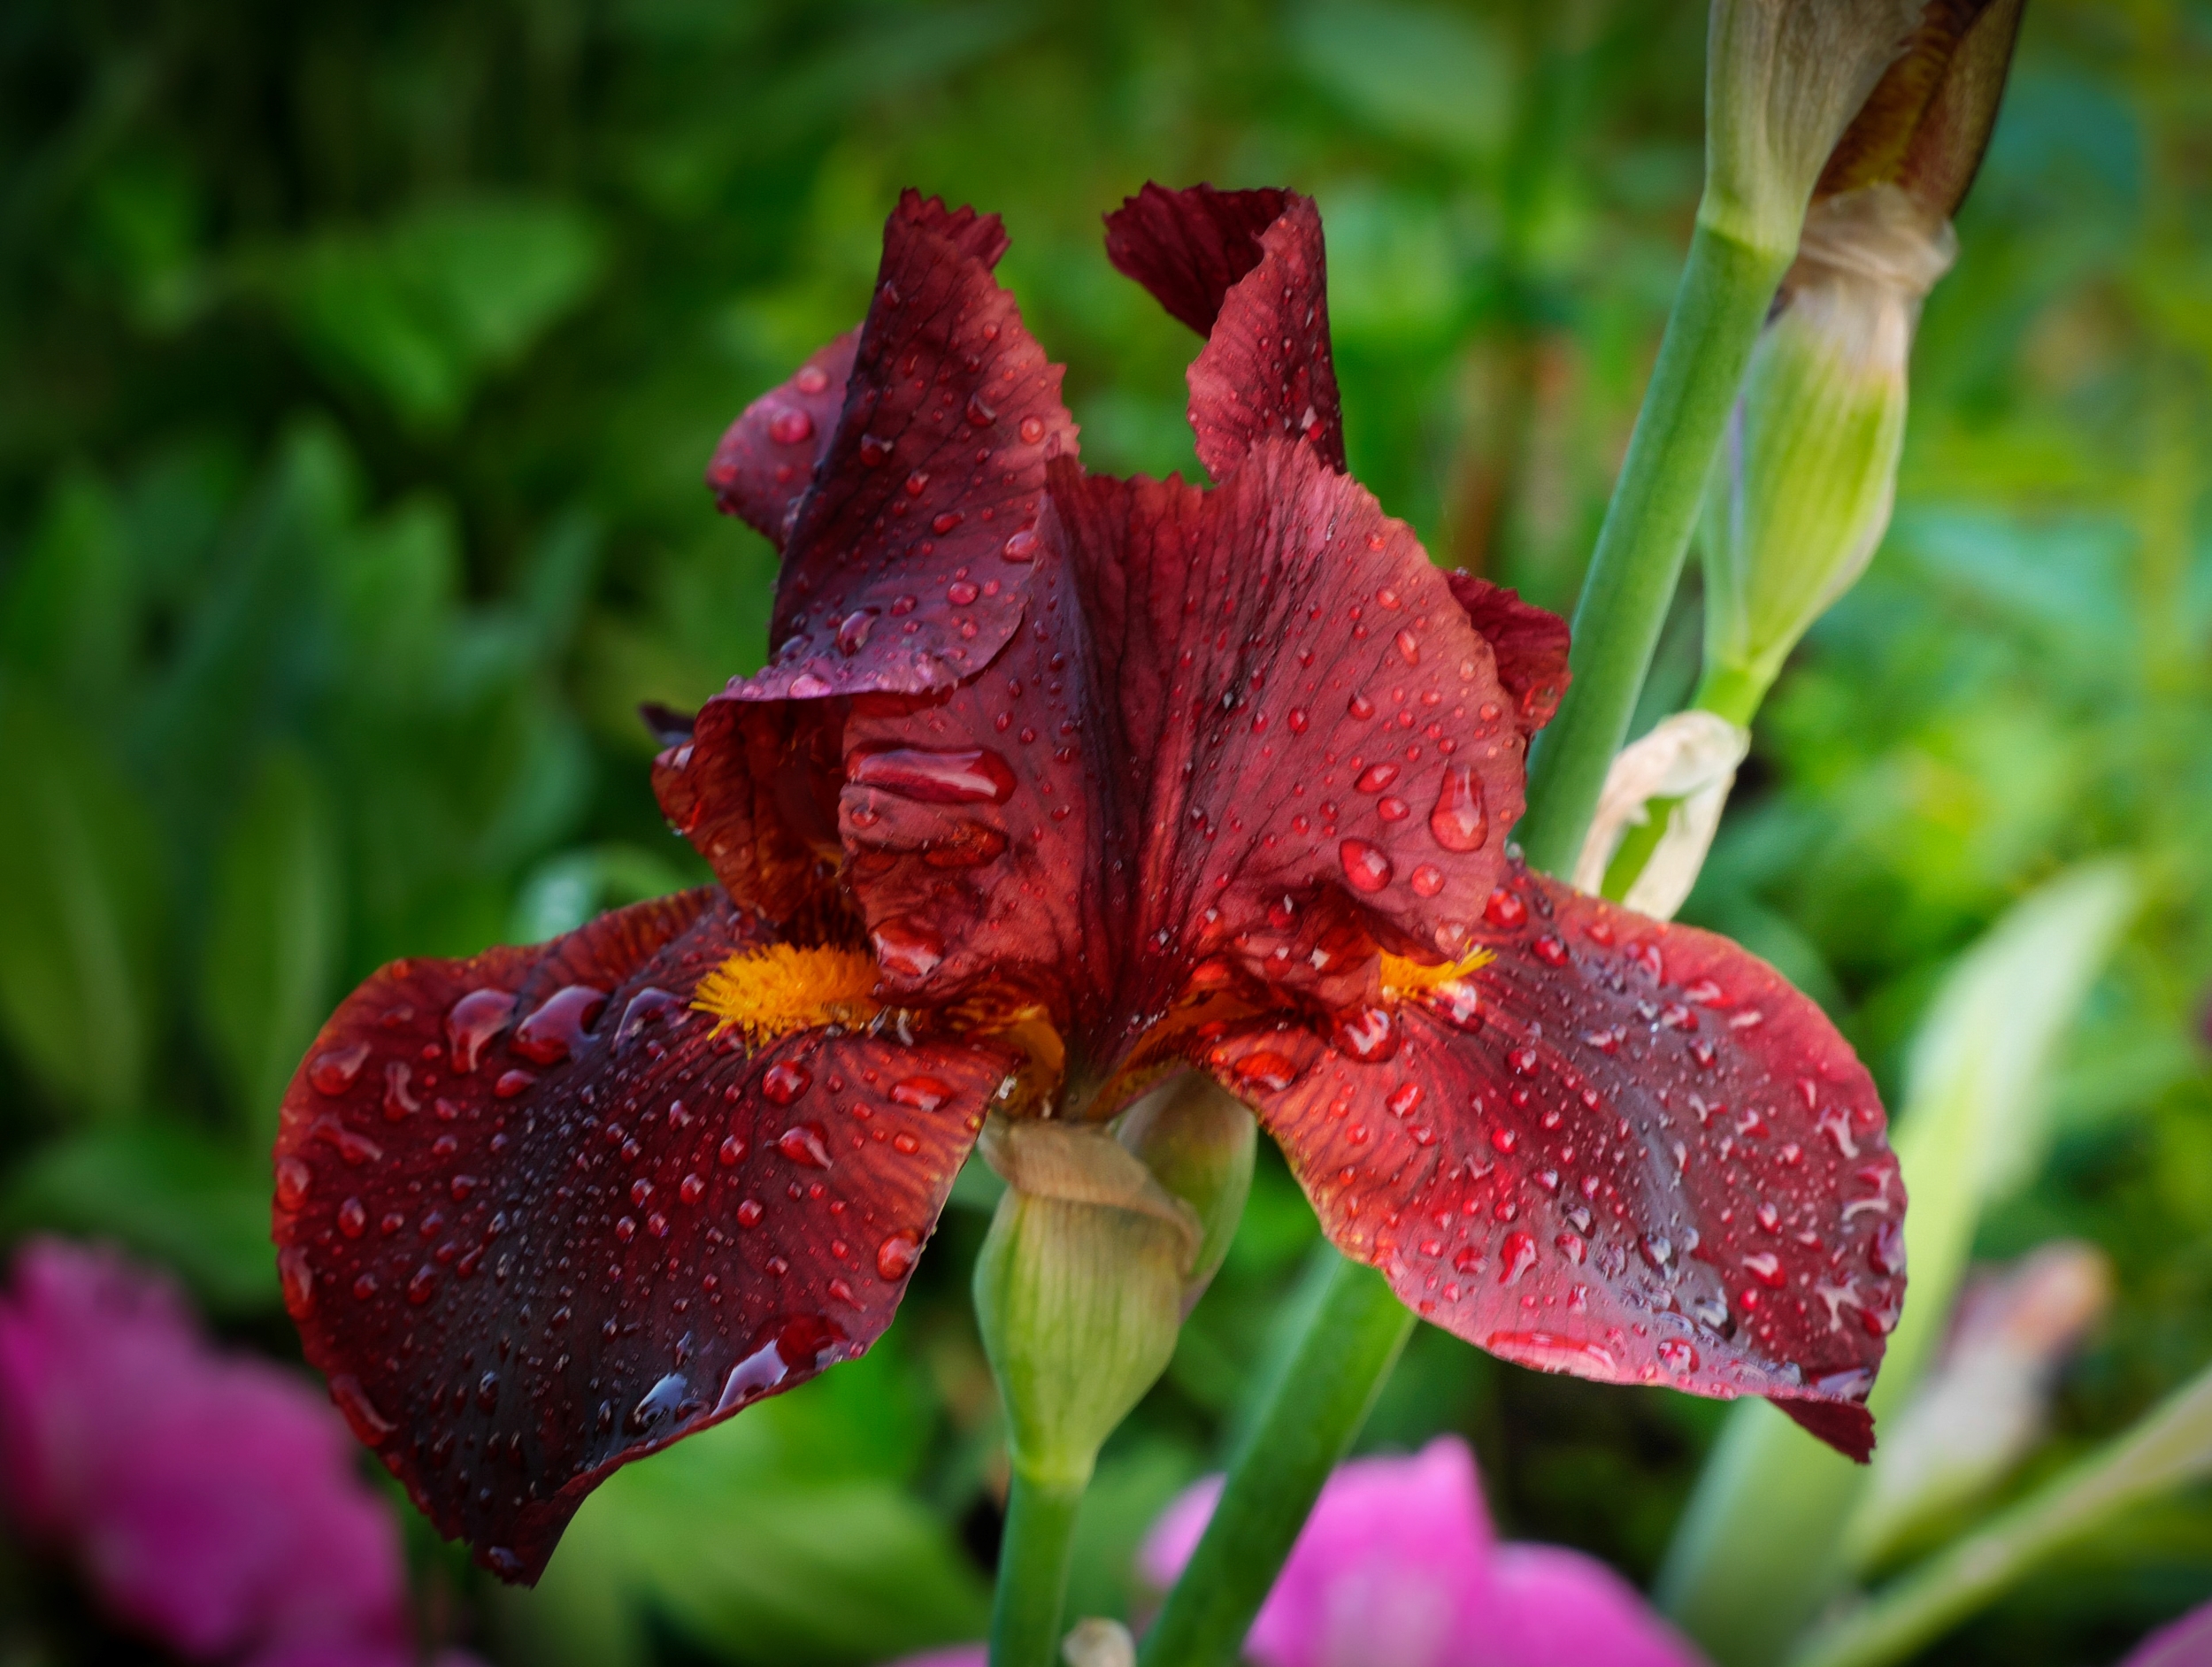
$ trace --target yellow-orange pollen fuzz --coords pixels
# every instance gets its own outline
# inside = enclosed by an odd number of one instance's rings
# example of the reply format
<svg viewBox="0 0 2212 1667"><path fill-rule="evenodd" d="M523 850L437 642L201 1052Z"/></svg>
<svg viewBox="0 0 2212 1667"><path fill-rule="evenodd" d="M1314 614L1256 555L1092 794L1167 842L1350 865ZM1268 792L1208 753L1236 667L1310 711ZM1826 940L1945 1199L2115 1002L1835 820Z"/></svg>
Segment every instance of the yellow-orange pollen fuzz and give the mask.
<svg viewBox="0 0 2212 1667"><path fill-rule="evenodd" d="M793 1032L833 1024L856 1026L867 1022L881 1010L872 995L877 975L874 959L864 954L833 948L802 948L780 944L735 953L700 980L690 1006L716 1018L715 1036L733 1029L742 1033L749 1049L757 1049Z"/></svg>
<svg viewBox="0 0 2212 1667"><path fill-rule="evenodd" d="M1384 997L1394 1000L1409 999L1455 982L1494 959L1494 952L1479 948L1458 961L1432 965L1385 953L1379 956L1379 982Z"/></svg>

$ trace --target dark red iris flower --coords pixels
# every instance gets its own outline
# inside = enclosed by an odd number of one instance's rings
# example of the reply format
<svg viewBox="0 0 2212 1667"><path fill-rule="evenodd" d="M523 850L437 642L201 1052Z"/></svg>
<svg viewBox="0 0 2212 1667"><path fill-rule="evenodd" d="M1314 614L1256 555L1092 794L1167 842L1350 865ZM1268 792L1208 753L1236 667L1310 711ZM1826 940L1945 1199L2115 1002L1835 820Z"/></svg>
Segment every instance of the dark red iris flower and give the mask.
<svg viewBox="0 0 2212 1667"><path fill-rule="evenodd" d="M1483 580L1444 572L1346 472L1317 210L1290 192L1147 189L1107 219L1110 257L1207 340L1189 374L1191 419L1211 487L1087 474L1051 366L991 272L1006 242L999 220L908 194L892 215L870 315L736 420L709 472L717 496L781 547L773 660L670 729L654 778L662 806L722 884L613 913L551 943L387 966L342 1003L290 1087L277 1148L275 1227L287 1301L340 1406L436 1524L509 1578L534 1578L581 1497L612 1469L864 1349L884 1329L985 1115L1103 1118L1169 1072L1204 1070L1248 1102L1284 1149L1332 1238L1432 1322L1524 1365L1715 1395L1763 1394L1855 1456L1872 1441L1864 1397L1901 1300L1901 1189L1872 1082L1826 1019L1769 967L1721 938L1642 918L1525 870L1505 841L1523 806L1524 752L1566 683L1564 624Z"/></svg>

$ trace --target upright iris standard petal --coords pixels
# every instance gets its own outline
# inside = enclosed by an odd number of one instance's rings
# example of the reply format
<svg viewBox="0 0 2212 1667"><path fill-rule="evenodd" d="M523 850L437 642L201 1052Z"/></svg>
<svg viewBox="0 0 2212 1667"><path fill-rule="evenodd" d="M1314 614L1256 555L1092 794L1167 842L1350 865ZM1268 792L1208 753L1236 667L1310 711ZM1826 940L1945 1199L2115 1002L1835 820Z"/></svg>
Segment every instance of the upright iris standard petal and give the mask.
<svg viewBox="0 0 2212 1667"><path fill-rule="evenodd" d="M1330 345L1323 238L1319 214L1310 198L1279 189L1223 193L1203 185L1177 192L1149 184L1108 219L1108 253L1117 267L1148 288L1171 314L1209 338L1189 371L1190 417L1201 460L1213 478L1222 480L1262 437L1304 438L1333 470L1345 469L1340 405Z"/></svg>
<svg viewBox="0 0 2212 1667"><path fill-rule="evenodd" d="M707 472L707 482L723 511L741 517L782 550L800 501L811 485L815 468L833 439L857 350L859 332L855 328L815 352L788 380L753 402L729 427L718 446Z"/></svg>
<svg viewBox="0 0 2212 1667"><path fill-rule="evenodd" d="M1721 938L1655 923L1519 871L1495 892L1479 942L1493 958L1455 979L1406 967L1385 1019L1389 1046L1352 1047L1319 1027L1285 1021L1223 1040L1211 1063L1282 1144L1335 1243L1383 1271L1409 1307L1491 1352L1533 1367L1608 1381L1662 1383L1709 1395L1765 1394L1846 1453L1864 1457L1873 1432L1863 1402L1903 1296L1902 1188L1871 1079L1823 1015L1768 966Z"/></svg>
<svg viewBox="0 0 2212 1667"><path fill-rule="evenodd" d="M990 275L1006 240L997 219L907 193L889 219L875 296L860 335L837 426L792 518L772 629L775 655L769 667L725 696L757 701L890 691L915 693L948 688L985 666L1017 629L1027 589L1022 538L1033 535L1042 507L1046 464L1076 450L1076 427L1059 399L1060 373L1025 330L1013 299Z"/></svg>
<svg viewBox="0 0 2212 1667"><path fill-rule="evenodd" d="M338 1405L443 1533L469 1539L486 1564L509 1578L534 1579L583 1495L611 1470L863 1350L885 1327L1008 1060L1001 1050L956 1042L908 1043L832 1023L869 983L864 956L785 947L710 891L626 909L544 946L495 949L465 961L395 962L350 996L326 1026L286 1098L276 1155L275 1233L286 1302ZM749 992L757 1003L748 1021L730 1003Z"/></svg>
<svg viewBox="0 0 2212 1667"><path fill-rule="evenodd" d="M1309 445L1265 439L1217 488L1055 476L1055 491L1070 524L1122 780L1117 785L1134 855L1135 939L1172 969L1225 954L1273 987L1313 987L1350 966L1326 941L1331 923L1349 919L1397 948L1449 954L1468 937L1502 865L1505 834L1520 814L1524 744L1487 645L1405 526L1386 517L1357 483L1325 467Z"/></svg>
<svg viewBox="0 0 2212 1667"><path fill-rule="evenodd" d="M1521 600L1517 591L1462 571L1448 574L1448 582L1479 634L1489 643L1495 657L1500 680L1513 698L1514 718L1525 735L1532 736L1554 717L1569 682L1569 629L1564 618Z"/></svg>

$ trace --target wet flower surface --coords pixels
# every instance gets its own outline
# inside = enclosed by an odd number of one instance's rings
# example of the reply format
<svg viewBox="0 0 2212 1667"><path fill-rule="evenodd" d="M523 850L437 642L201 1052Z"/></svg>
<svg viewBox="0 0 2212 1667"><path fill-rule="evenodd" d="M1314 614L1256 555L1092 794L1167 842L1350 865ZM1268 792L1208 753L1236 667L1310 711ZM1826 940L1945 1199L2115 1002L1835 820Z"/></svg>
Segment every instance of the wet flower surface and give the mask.
<svg viewBox="0 0 2212 1667"><path fill-rule="evenodd" d="M104 1253L43 1240L20 1252L0 1311L0 1500L28 1544L65 1556L115 1622L194 1661L395 1667L414 1661L397 1534L387 1507L355 1471L356 1455L338 1422L296 1377L260 1360L214 1353L169 1284ZM468 1667L469 1657L448 1655L442 1667Z"/></svg>
<svg viewBox="0 0 2212 1667"><path fill-rule="evenodd" d="M1852 1453L1871 1442L1863 1401L1902 1295L1901 1193L1872 1083L1824 1018L1769 968L1722 939L1647 920L1526 872L1509 851L1527 745L1565 687L1564 624L1479 579L1442 572L1344 470L1318 217L1302 196L1149 188L1108 220L1110 257L1208 340L1190 373L1191 419L1212 486L1087 475L1052 367L991 271L1006 242L997 220L909 194L891 217L870 316L740 417L713 457L712 489L782 549L772 662L685 721L664 711L656 791L721 886L611 914L550 944L386 967L326 1025L288 1095L277 1155L276 1227L288 1302L340 1406L436 1523L509 1577L534 1577L581 1496L610 1469L864 1349L883 1329L985 1115L1103 1119L1173 1071L1210 1072L1280 1142L1332 1237L1432 1321L1525 1365L1713 1394L1763 1394Z"/></svg>

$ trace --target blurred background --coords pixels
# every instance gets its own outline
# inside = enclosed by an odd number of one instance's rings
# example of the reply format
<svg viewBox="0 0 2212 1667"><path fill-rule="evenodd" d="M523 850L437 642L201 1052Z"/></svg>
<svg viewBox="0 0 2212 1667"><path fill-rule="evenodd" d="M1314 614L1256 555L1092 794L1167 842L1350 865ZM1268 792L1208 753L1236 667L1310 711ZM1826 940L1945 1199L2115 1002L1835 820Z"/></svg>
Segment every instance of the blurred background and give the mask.
<svg viewBox="0 0 2212 1667"><path fill-rule="evenodd" d="M1106 265L1098 215L1146 181L1294 184L1321 202L1351 466L1434 555L1570 607L1670 301L1700 181L1703 7L1691 0L774 4L759 0L204 0L167 5L9 0L0 45L0 1231L104 1238L173 1272L229 1342L296 1362L267 1246L268 1147L282 1085L334 999L385 958L533 940L707 875L655 809L639 702L690 707L762 658L773 561L765 543L712 510L700 475L723 425L864 307L885 212L905 183L1002 213L1014 239L1001 271L1066 380L1091 468L1194 472L1180 375L1197 342ZM1736 934L1825 1004L1892 1093L1934 988L2007 905L2084 857L2127 854L2143 899L2059 1052L2047 1131L2025 1182L1981 1218L1977 1255L2002 1260L2059 1237L2102 1248L2116 1295L2058 1379L2047 1440L1994 1485L2001 1500L2126 1424L2212 1358L2212 4L2197 0L2032 0L2006 111L1917 346L1898 518L1870 575L1815 633L1775 695L1690 918ZM965 1296L991 1195L968 1177L894 1330L866 1360L625 1473L588 1504L538 1594L497 1594L402 1510L425 1633L510 1663L862 1663L981 1631L1004 1475L995 1404ZM1578 1545L1648 1581L1726 1409L1518 1371L1424 1327L1362 1440L1371 1450L1464 1433L1505 1532ZM1159 1386L1108 1450L1085 1520L1073 1613L1128 1613L1130 1548L1162 1502L1219 1457L1316 1236L1310 1213L1270 1152L1233 1254ZM2136 1513L1984 1612L1939 1649L1947 1663L2100 1663L2212 1589L2212 1500L2200 1488ZM27 1663L153 1659L28 1552L0 1572L0 1659ZM1656 667L1645 722L1687 695L1701 628L1694 566Z"/></svg>

